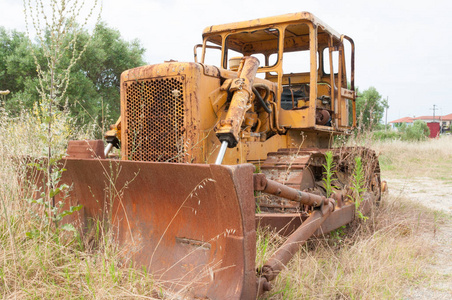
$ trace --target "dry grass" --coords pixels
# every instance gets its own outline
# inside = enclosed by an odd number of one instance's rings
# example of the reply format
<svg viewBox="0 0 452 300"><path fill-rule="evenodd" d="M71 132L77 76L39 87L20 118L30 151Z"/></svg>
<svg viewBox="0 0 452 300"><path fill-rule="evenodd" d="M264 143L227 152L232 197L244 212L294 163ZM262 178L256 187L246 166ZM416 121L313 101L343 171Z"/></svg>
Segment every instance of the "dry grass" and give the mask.
<svg viewBox="0 0 452 300"><path fill-rule="evenodd" d="M268 299L393 299L402 297L402 285L424 283L434 278L425 272L425 266L429 259L432 251L426 240L428 236L433 237L437 220L434 213L414 205L405 199L397 199L386 196L380 206L375 208L367 221L360 221L335 231L321 239L309 241L302 250L292 261L286 270L277 278L273 290L263 298ZM267 240L281 240L268 232L259 238L261 243ZM266 256L270 255L274 246L269 243Z"/></svg>
<svg viewBox="0 0 452 300"><path fill-rule="evenodd" d="M309 241L302 250L292 261L285 271L278 276L272 291L264 295L263 299L391 299L404 298L404 286L428 286L439 277L427 267L431 261L433 252L433 240L440 225L445 222L450 223L451 217L412 202L407 198L384 195L381 204L373 209L372 213L367 221L359 220L320 239ZM415 142L388 141L375 143L369 138L361 139L360 144L370 146L379 153L383 179L396 177L421 176L444 180L451 180L450 170L452 166L452 137L447 136L440 139ZM258 253L257 264L261 265L285 239L273 233L260 232L258 242Z"/></svg>
<svg viewBox="0 0 452 300"><path fill-rule="evenodd" d="M411 177L428 177L441 180L449 180L452 184L452 176L450 170L452 163L452 136L444 136L438 139L431 139L421 142L405 142L397 140L390 141L376 142L373 147L380 155L380 161L383 173L385 176L402 178Z"/></svg>
<svg viewBox="0 0 452 300"><path fill-rule="evenodd" d="M96 247L70 233L56 234L45 226L42 219L35 217L34 211L24 199L30 190L19 177L21 173L11 158L23 155L40 155L45 147L37 133L40 129L36 119L29 115L13 120L2 114L0 124L0 293L6 299L24 299L121 298L172 299L178 296L167 294L149 273L122 264L118 258L119 251L112 242L111 235L100 228L96 237ZM310 241L276 280L272 292L263 296L270 299L370 299L402 297L401 287L407 284L425 283L435 278L427 274L424 267L430 257L431 249L425 239L434 235L438 220L435 213L414 205L405 199L397 199L386 196L367 221L360 221L320 239ZM419 160L432 159L431 165L441 167L441 161L451 160L452 138L421 143L390 142L376 145L383 161L383 175L404 176L396 169L401 167L419 168ZM284 239L272 233L262 232L258 236L258 264L262 264ZM55 148L62 149L67 136L61 135L61 140L55 140ZM37 228L41 234L31 237L26 234ZM432 170L432 177L437 172Z"/></svg>
<svg viewBox="0 0 452 300"><path fill-rule="evenodd" d="M61 299L84 298L96 299L115 298L142 298L151 299L161 293L161 288L154 281L151 275L142 270L122 265L118 257L118 251L109 232L105 232L99 226L95 239L95 248L91 243L70 232L57 232L53 226L49 226L43 216L35 213L42 211L44 207L26 202L32 190L25 179L24 170L26 165L24 157L31 156L37 157L45 153L45 140L39 134L41 130L38 119L34 115L26 114L14 119L0 111L0 259L0 293L4 299ZM76 132L64 122L59 127L55 126L54 153L63 153L69 136L77 137L91 135L87 132Z"/></svg>

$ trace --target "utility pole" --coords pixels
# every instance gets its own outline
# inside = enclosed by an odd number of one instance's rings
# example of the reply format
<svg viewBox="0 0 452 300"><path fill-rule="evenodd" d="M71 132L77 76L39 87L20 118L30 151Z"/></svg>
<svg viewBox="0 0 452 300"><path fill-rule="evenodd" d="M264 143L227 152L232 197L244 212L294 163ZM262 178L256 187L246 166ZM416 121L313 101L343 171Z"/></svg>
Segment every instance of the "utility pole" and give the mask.
<svg viewBox="0 0 452 300"><path fill-rule="evenodd" d="M387 118L389 105L388 102L389 97L387 96L386 102L386 106L385 109L386 107L385 122L385 131L387 131Z"/></svg>
<svg viewBox="0 0 452 300"><path fill-rule="evenodd" d="M435 121L435 111L439 109L437 106L438 105L433 104L433 109L431 109L429 110L433 110L433 121Z"/></svg>
<svg viewBox="0 0 452 300"><path fill-rule="evenodd" d="M439 117L440 121L439 119L440 123L440 134L444 132L443 131L442 124L443 124L442 120L443 112L442 114L442 109L440 109L440 119Z"/></svg>

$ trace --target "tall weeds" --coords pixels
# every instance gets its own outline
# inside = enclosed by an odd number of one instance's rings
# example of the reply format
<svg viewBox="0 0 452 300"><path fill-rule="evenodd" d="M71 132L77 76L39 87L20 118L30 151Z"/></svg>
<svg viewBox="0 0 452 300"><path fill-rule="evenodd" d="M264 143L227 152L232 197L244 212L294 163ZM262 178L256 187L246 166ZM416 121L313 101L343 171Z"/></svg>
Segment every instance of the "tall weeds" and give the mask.
<svg viewBox="0 0 452 300"><path fill-rule="evenodd" d="M337 188L336 187L332 185L332 183L334 179L333 177L336 172L336 164L335 164L332 151L327 151L325 154L325 164L323 164L324 171L323 172L324 177L322 178L326 192L326 197L329 198L333 192L333 188Z"/></svg>
<svg viewBox="0 0 452 300"><path fill-rule="evenodd" d="M64 153L69 139L91 138L93 132L88 128L79 129L75 127L71 118L67 115L65 93L70 80L69 74L72 67L83 53L87 45L78 45L77 37L93 13L93 8L88 9L86 17L82 17L84 2L63 0L59 1L23 0L28 34L41 44L44 53L45 61L39 61L34 53L39 83L37 88L42 100L29 112L23 112L18 118L12 118L0 107L0 202L1 206L0 229L0 294L5 298L26 298L39 299L62 298L135 298L154 295L155 286L151 276L145 272L121 265L117 257L118 251L110 241L110 237L97 227L94 244L88 237L82 238L73 232L61 231L58 222L66 215L80 208L72 208L67 211L60 210L61 205L52 201L55 194L69 188L58 183L64 169L56 163ZM29 163L32 162L35 169L42 169L46 175L47 180L40 190L30 182L35 182L40 173L33 173ZM69 61L62 59L66 51L70 51ZM80 16L82 21L80 25L75 24ZM45 156L46 160L36 159Z"/></svg>
<svg viewBox="0 0 452 300"><path fill-rule="evenodd" d="M406 199L385 196L381 205L374 209L372 214L366 222L359 222L340 229L340 234L333 234L311 239L293 259L275 281L272 291L264 295L264 299L395 299L403 297L403 286L410 284L423 284L435 279L425 271L425 266L430 257L432 249L428 246L427 239L434 236L435 213L415 206ZM280 236L270 232L264 232L259 239L260 243L258 249L264 253L258 254L259 261L265 261L283 241Z"/></svg>
<svg viewBox="0 0 452 300"><path fill-rule="evenodd" d="M23 0L26 28L30 43L30 50L35 61L37 76L39 84L35 87L40 96L40 101L35 107L40 119L43 130L36 133L46 142L46 160L35 161L35 167L46 171L46 182L45 187L42 191L44 199L42 204L46 207L46 214L48 218L55 218L53 209L56 205L55 196L62 191L63 186L58 186L62 167L57 165L57 161L61 158L62 154L53 152L55 132L54 127L60 125L57 130L63 130L68 126L67 103L65 96L70 80L70 71L86 50L87 44L83 45L79 51L78 37L92 16L98 3L96 0L83 18L84 3L77 0L51 0L47 1L39 0ZM35 36L46 62L39 61L31 40L31 35ZM79 19L83 20L80 27L77 23ZM69 57L69 61L63 58Z"/></svg>
<svg viewBox="0 0 452 300"><path fill-rule="evenodd" d="M111 235L102 229L98 224L94 224L93 233L82 238L72 232L45 231L46 220L33 205L24 200L30 199L35 190L26 179L31 175L26 173L29 168L30 157L38 157L45 155L46 141L39 136L41 130L40 115L32 112L25 112L15 119L0 109L0 283L0 293L5 299L96 298L151 298L158 293L159 287L154 281L151 275L143 270L137 270L128 265L122 265L118 258L118 250L111 241ZM68 138L78 139L91 138L93 134L90 127L80 130L72 126L63 134L55 134L53 148L55 152L64 153ZM53 126L52 130L57 131L59 126Z"/></svg>

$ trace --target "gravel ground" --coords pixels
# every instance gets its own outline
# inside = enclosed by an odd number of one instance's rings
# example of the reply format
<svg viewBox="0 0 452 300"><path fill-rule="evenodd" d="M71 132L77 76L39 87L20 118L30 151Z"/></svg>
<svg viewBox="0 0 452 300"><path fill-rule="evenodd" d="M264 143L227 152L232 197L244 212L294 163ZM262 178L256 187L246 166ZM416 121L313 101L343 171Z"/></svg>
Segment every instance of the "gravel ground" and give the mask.
<svg viewBox="0 0 452 300"><path fill-rule="evenodd" d="M452 299L452 224L449 222L439 226L434 237L428 239L433 245L434 255L428 268L434 274L433 280L421 286L407 288L404 294L404 299ZM393 196L397 196L401 195L421 204L444 213L452 218L452 183L437 181L430 178L419 177L402 180L400 179L386 179L388 183L389 191Z"/></svg>
<svg viewBox="0 0 452 300"><path fill-rule="evenodd" d="M387 180L389 185L390 193L394 196L403 196L433 209L452 214L452 183L448 183L443 181L439 181L426 177L416 177L408 179L391 179Z"/></svg>

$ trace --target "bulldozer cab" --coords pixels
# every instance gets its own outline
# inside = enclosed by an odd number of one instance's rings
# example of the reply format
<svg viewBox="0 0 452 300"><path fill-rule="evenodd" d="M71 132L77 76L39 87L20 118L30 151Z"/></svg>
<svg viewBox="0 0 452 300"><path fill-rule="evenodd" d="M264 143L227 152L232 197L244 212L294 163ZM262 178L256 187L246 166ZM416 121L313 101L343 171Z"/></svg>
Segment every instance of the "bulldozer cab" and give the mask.
<svg viewBox="0 0 452 300"><path fill-rule="evenodd" d="M200 63L219 66L223 70L234 70L236 65L236 57L251 56L258 58L260 63L257 73L257 77L274 83L276 92L275 99L279 123L284 128L312 129L317 131L344 132L356 125L354 75L354 44L352 39L344 35L339 34L310 13L304 12L273 17L209 27L204 30L203 37L202 52L200 56ZM195 61L197 56L195 50Z"/></svg>

